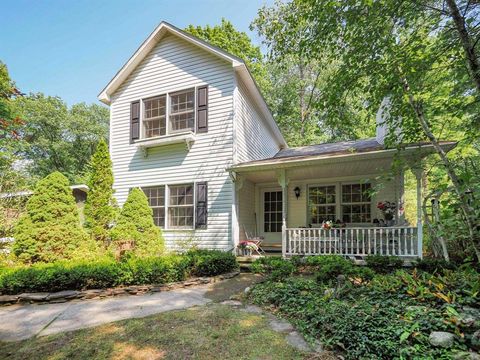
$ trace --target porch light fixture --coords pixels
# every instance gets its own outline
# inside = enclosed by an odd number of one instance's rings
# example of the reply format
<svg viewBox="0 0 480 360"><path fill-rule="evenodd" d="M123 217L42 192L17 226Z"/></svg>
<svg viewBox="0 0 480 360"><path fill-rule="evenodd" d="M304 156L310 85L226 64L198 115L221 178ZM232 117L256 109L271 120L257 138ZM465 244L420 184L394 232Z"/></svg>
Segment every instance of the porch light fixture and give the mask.
<svg viewBox="0 0 480 360"><path fill-rule="evenodd" d="M296 188L295 186L294 192L297 199L298 200L300 196L301 190L298 186Z"/></svg>

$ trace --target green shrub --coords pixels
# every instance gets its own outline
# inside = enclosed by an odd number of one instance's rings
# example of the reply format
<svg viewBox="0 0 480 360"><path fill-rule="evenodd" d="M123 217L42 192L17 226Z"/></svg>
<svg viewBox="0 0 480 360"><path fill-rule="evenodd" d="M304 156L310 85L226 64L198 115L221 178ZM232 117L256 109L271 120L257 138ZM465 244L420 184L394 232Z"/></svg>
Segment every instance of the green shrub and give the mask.
<svg viewBox="0 0 480 360"><path fill-rule="evenodd" d="M89 171L87 184L89 188L88 195L84 208L85 220L84 224L94 239L101 242L103 246L109 238L109 226L114 221L115 213L113 193L113 181L112 162L109 155L108 146L105 140L101 139L93 155L89 164Z"/></svg>
<svg viewBox="0 0 480 360"><path fill-rule="evenodd" d="M25 292L51 292L65 290L77 290L93 288L104 288L122 285L160 284L185 280L188 275L208 276L221 274L236 269L238 265L233 254L219 251L200 250L191 252L187 255L164 255L160 257L151 257L141 258L134 256L127 256L121 261L116 261L112 258L108 257L99 258L94 260L66 260L48 264L39 263L31 266L25 266L2 270L0 274L0 292L8 294L15 294Z"/></svg>
<svg viewBox="0 0 480 360"><path fill-rule="evenodd" d="M256 260L252 263L251 270L252 272L257 273L268 275L269 279L276 281L286 278L295 272L296 268L294 264L290 261L279 257L270 256L272 257L263 257Z"/></svg>
<svg viewBox="0 0 480 360"><path fill-rule="evenodd" d="M27 263L44 262L50 262L73 258L80 248L96 251L95 243L89 245L90 240L80 225L79 214L67 178L59 172L54 172L38 182L33 194L29 199L26 206L26 212L20 219L15 228L14 236L13 251L20 261Z"/></svg>
<svg viewBox="0 0 480 360"><path fill-rule="evenodd" d="M306 262L310 266L314 267L317 271L316 276L317 281L322 282L331 282L335 280L337 276L341 274L347 276L355 274L358 270L356 266L349 260L337 255L330 255L326 256L315 256L307 258Z"/></svg>
<svg viewBox="0 0 480 360"><path fill-rule="evenodd" d="M444 269L453 270L456 268L456 264L452 262L448 262L443 259L431 258L426 258L417 260L414 264L414 267L427 272L432 273L438 272L444 270Z"/></svg>
<svg viewBox="0 0 480 360"><path fill-rule="evenodd" d="M187 252L186 255L189 258L191 270L191 274L197 276L212 276L233 271L234 270L238 269L238 264L235 255L230 252L227 252L215 250L201 250L195 249Z"/></svg>
<svg viewBox="0 0 480 360"><path fill-rule="evenodd" d="M365 259L367 266L373 269L377 272L382 273L386 273L402 268L403 264L403 260L397 257L393 256L373 255L368 255Z"/></svg>
<svg viewBox="0 0 480 360"><path fill-rule="evenodd" d="M111 236L114 246L116 242L131 241L135 241L134 253L139 256L158 256L162 254L164 250L164 240L160 229L154 224L153 215L153 211L149 205L147 197L142 190L138 188L134 188L130 192L118 218L115 226L111 231Z"/></svg>

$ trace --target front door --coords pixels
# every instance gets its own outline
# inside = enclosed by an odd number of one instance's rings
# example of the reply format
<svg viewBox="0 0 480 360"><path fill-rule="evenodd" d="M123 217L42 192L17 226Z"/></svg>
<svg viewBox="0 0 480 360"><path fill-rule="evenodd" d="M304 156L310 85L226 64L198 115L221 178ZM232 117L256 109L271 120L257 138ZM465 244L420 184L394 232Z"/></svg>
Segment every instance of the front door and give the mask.
<svg viewBox="0 0 480 360"><path fill-rule="evenodd" d="M261 215L262 213L261 222L261 232L264 237L264 245L281 245L282 225L282 192L281 188L272 188L270 189L265 189L261 191Z"/></svg>

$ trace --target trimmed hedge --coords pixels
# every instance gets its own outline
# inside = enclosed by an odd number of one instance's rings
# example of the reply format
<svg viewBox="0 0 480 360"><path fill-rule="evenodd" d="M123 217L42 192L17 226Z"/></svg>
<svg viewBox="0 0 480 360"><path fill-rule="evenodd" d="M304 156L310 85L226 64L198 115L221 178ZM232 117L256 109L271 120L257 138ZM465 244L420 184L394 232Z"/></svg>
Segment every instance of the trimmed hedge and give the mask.
<svg viewBox="0 0 480 360"><path fill-rule="evenodd" d="M81 261L63 261L47 264L37 264L27 267L22 267L2 270L0 274L0 291L5 294L16 294L24 292L52 292L64 290L78 290L92 288L104 288L125 285L160 284L185 280L189 275L204 276L212 276L235 270L238 266L234 255L226 252L203 250L199 251L191 251L184 255L165 255L160 257L144 258L132 257L119 262L109 258L102 258L93 262Z"/></svg>
<svg viewBox="0 0 480 360"><path fill-rule="evenodd" d="M189 264L192 270L190 275L199 276L212 276L228 272L238 268L238 264L235 257L232 253L216 250L190 250L186 254L190 261Z"/></svg>

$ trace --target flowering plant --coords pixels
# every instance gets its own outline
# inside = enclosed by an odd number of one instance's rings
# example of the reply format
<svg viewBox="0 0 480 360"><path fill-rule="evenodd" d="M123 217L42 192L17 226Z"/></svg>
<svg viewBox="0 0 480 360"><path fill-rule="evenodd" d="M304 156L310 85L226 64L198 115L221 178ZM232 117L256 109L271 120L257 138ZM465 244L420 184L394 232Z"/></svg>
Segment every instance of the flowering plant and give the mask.
<svg viewBox="0 0 480 360"><path fill-rule="evenodd" d="M321 228L322 226L322 229L328 230L332 228L332 221L325 221L327 222L323 222Z"/></svg>
<svg viewBox="0 0 480 360"><path fill-rule="evenodd" d="M385 202L380 202L377 204L377 208L381 210L385 218L385 220L391 220L393 219L396 212L397 205L393 202L387 201L383 201Z"/></svg>
<svg viewBox="0 0 480 360"><path fill-rule="evenodd" d="M246 241L242 241L239 243L239 247L242 249L251 250L255 251L259 249L257 244L256 243L251 241L245 240Z"/></svg>

